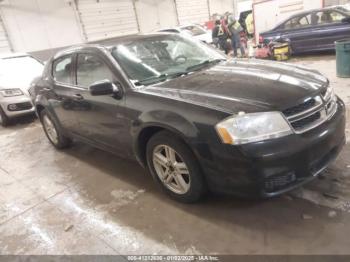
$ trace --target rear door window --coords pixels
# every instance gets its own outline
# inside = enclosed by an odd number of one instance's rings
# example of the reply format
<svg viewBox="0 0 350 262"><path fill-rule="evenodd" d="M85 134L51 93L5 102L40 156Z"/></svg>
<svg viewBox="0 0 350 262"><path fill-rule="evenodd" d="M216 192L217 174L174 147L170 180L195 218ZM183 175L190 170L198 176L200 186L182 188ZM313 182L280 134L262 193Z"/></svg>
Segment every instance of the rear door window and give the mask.
<svg viewBox="0 0 350 262"><path fill-rule="evenodd" d="M310 19L311 15L306 15L308 16L301 16L295 17L291 19L284 24L284 29L288 30L289 29L295 29L304 28L310 26Z"/></svg>
<svg viewBox="0 0 350 262"><path fill-rule="evenodd" d="M72 76L71 72L72 68L72 60L73 62L72 56L64 56L66 57L58 58L58 59L54 61L53 66L53 72L52 72L54 80L57 82L65 84L72 84Z"/></svg>
<svg viewBox="0 0 350 262"><path fill-rule="evenodd" d="M316 14L318 18L318 23L316 23L320 25L327 24L333 24L342 22L342 21L345 17L346 16L336 11L328 10L327 11L323 11L319 12Z"/></svg>

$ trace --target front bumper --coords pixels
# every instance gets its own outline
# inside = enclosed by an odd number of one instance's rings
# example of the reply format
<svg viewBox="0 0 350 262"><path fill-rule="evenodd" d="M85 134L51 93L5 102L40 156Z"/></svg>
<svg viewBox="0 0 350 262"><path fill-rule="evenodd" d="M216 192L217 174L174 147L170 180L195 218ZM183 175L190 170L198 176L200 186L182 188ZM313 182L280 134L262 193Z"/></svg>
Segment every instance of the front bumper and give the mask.
<svg viewBox="0 0 350 262"><path fill-rule="evenodd" d="M302 185L312 180L331 164L331 162L337 157L345 143L345 104L340 100L338 100L338 109L333 117L318 127L303 134L295 134L285 137L241 146L221 145L210 146L211 156L212 160L204 159L200 160L209 187L212 191L228 193L247 197L248 196L272 197L284 193Z"/></svg>
<svg viewBox="0 0 350 262"><path fill-rule="evenodd" d="M11 118L26 114L34 113L35 112L35 108L32 103L29 97L25 95L20 95L22 96L5 97L1 97L0 101L0 105L2 109L9 118Z"/></svg>

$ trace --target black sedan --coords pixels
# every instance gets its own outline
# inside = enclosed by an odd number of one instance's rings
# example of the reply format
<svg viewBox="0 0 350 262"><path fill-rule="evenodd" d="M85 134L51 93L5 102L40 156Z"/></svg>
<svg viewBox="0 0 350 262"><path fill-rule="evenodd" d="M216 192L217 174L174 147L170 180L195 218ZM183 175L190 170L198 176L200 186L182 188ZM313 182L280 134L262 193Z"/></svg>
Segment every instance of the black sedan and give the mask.
<svg viewBox="0 0 350 262"><path fill-rule="evenodd" d="M123 37L117 40L111 46L87 45L72 48L57 54L47 63L43 76L35 82L35 106L48 139L57 148L61 149L70 145L74 138L124 157L136 158L140 164L149 169L153 177L169 195L180 201L191 202L199 200L208 190L231 193L242 196L256 196L269 197L283 193L311 180L326 168L339 153L345 141L345 127L344 104L334 93L327 79L316 71L280 63L257 61L227 61L214 50L202 43L173 34L156 34Z"/></svg>
<svg viewBox="0 0 350 262"><path fill-rule="evenodd" d="M292 52L295 54L318 51L329 51L335 49L335 41L344 39L350 37L350 12L342 8L338 7L336 8L329 8L309 11L297 14L284 21L271 30L260 34L260 42L264 42L266 43L278 39L282 39L291 42Z"/></svg>

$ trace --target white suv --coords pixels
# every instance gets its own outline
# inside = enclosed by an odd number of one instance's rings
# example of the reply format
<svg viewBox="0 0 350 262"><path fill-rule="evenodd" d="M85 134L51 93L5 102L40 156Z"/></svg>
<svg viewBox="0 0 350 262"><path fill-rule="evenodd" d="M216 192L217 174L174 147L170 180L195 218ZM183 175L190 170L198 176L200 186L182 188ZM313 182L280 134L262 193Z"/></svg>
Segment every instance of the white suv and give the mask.
<svg viewBox="0 0 350 262"><path fill-rule="evenodd" d="M41 75L43 70L43 64L31 56L27 54L12 53L7 55L1 55L0 58L0 121L2 126L7 126L11 118L26 114L35 113L35 109L32 103L28 92L31 83L34 78Z"/></svg>

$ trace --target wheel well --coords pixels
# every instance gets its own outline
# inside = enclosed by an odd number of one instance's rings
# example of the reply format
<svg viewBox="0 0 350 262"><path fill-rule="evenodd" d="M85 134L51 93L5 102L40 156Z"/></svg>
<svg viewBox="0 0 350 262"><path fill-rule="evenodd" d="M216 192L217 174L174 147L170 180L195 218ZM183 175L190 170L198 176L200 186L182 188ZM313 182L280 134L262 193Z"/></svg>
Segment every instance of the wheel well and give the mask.
<svg viewBox="0 0 350 262"><path fill-rule="evenodd" d="M137 156L142 165L145 167L147 166L147 156L146 158L147 145L148 141L157 133L161 131L167 131L171 133L175 136L176 136L183 141L183 142L193 154L196 158L196 154L193 150L184 139L180 135L173 131L166 128L154 126L152 127L148 127L142 130L138 138L137 142Z"/></svg>
<svg viewBox="0 0 350 262"><path fill-rule="evenodd" d="M155 135L157 133L166 129L159 127L148 127L144 129L143 129L140 134L138 138L137 148L138 156L140 160L144 166L147 166L147 162L146 155L147 144L151 137Z"/></svg>

